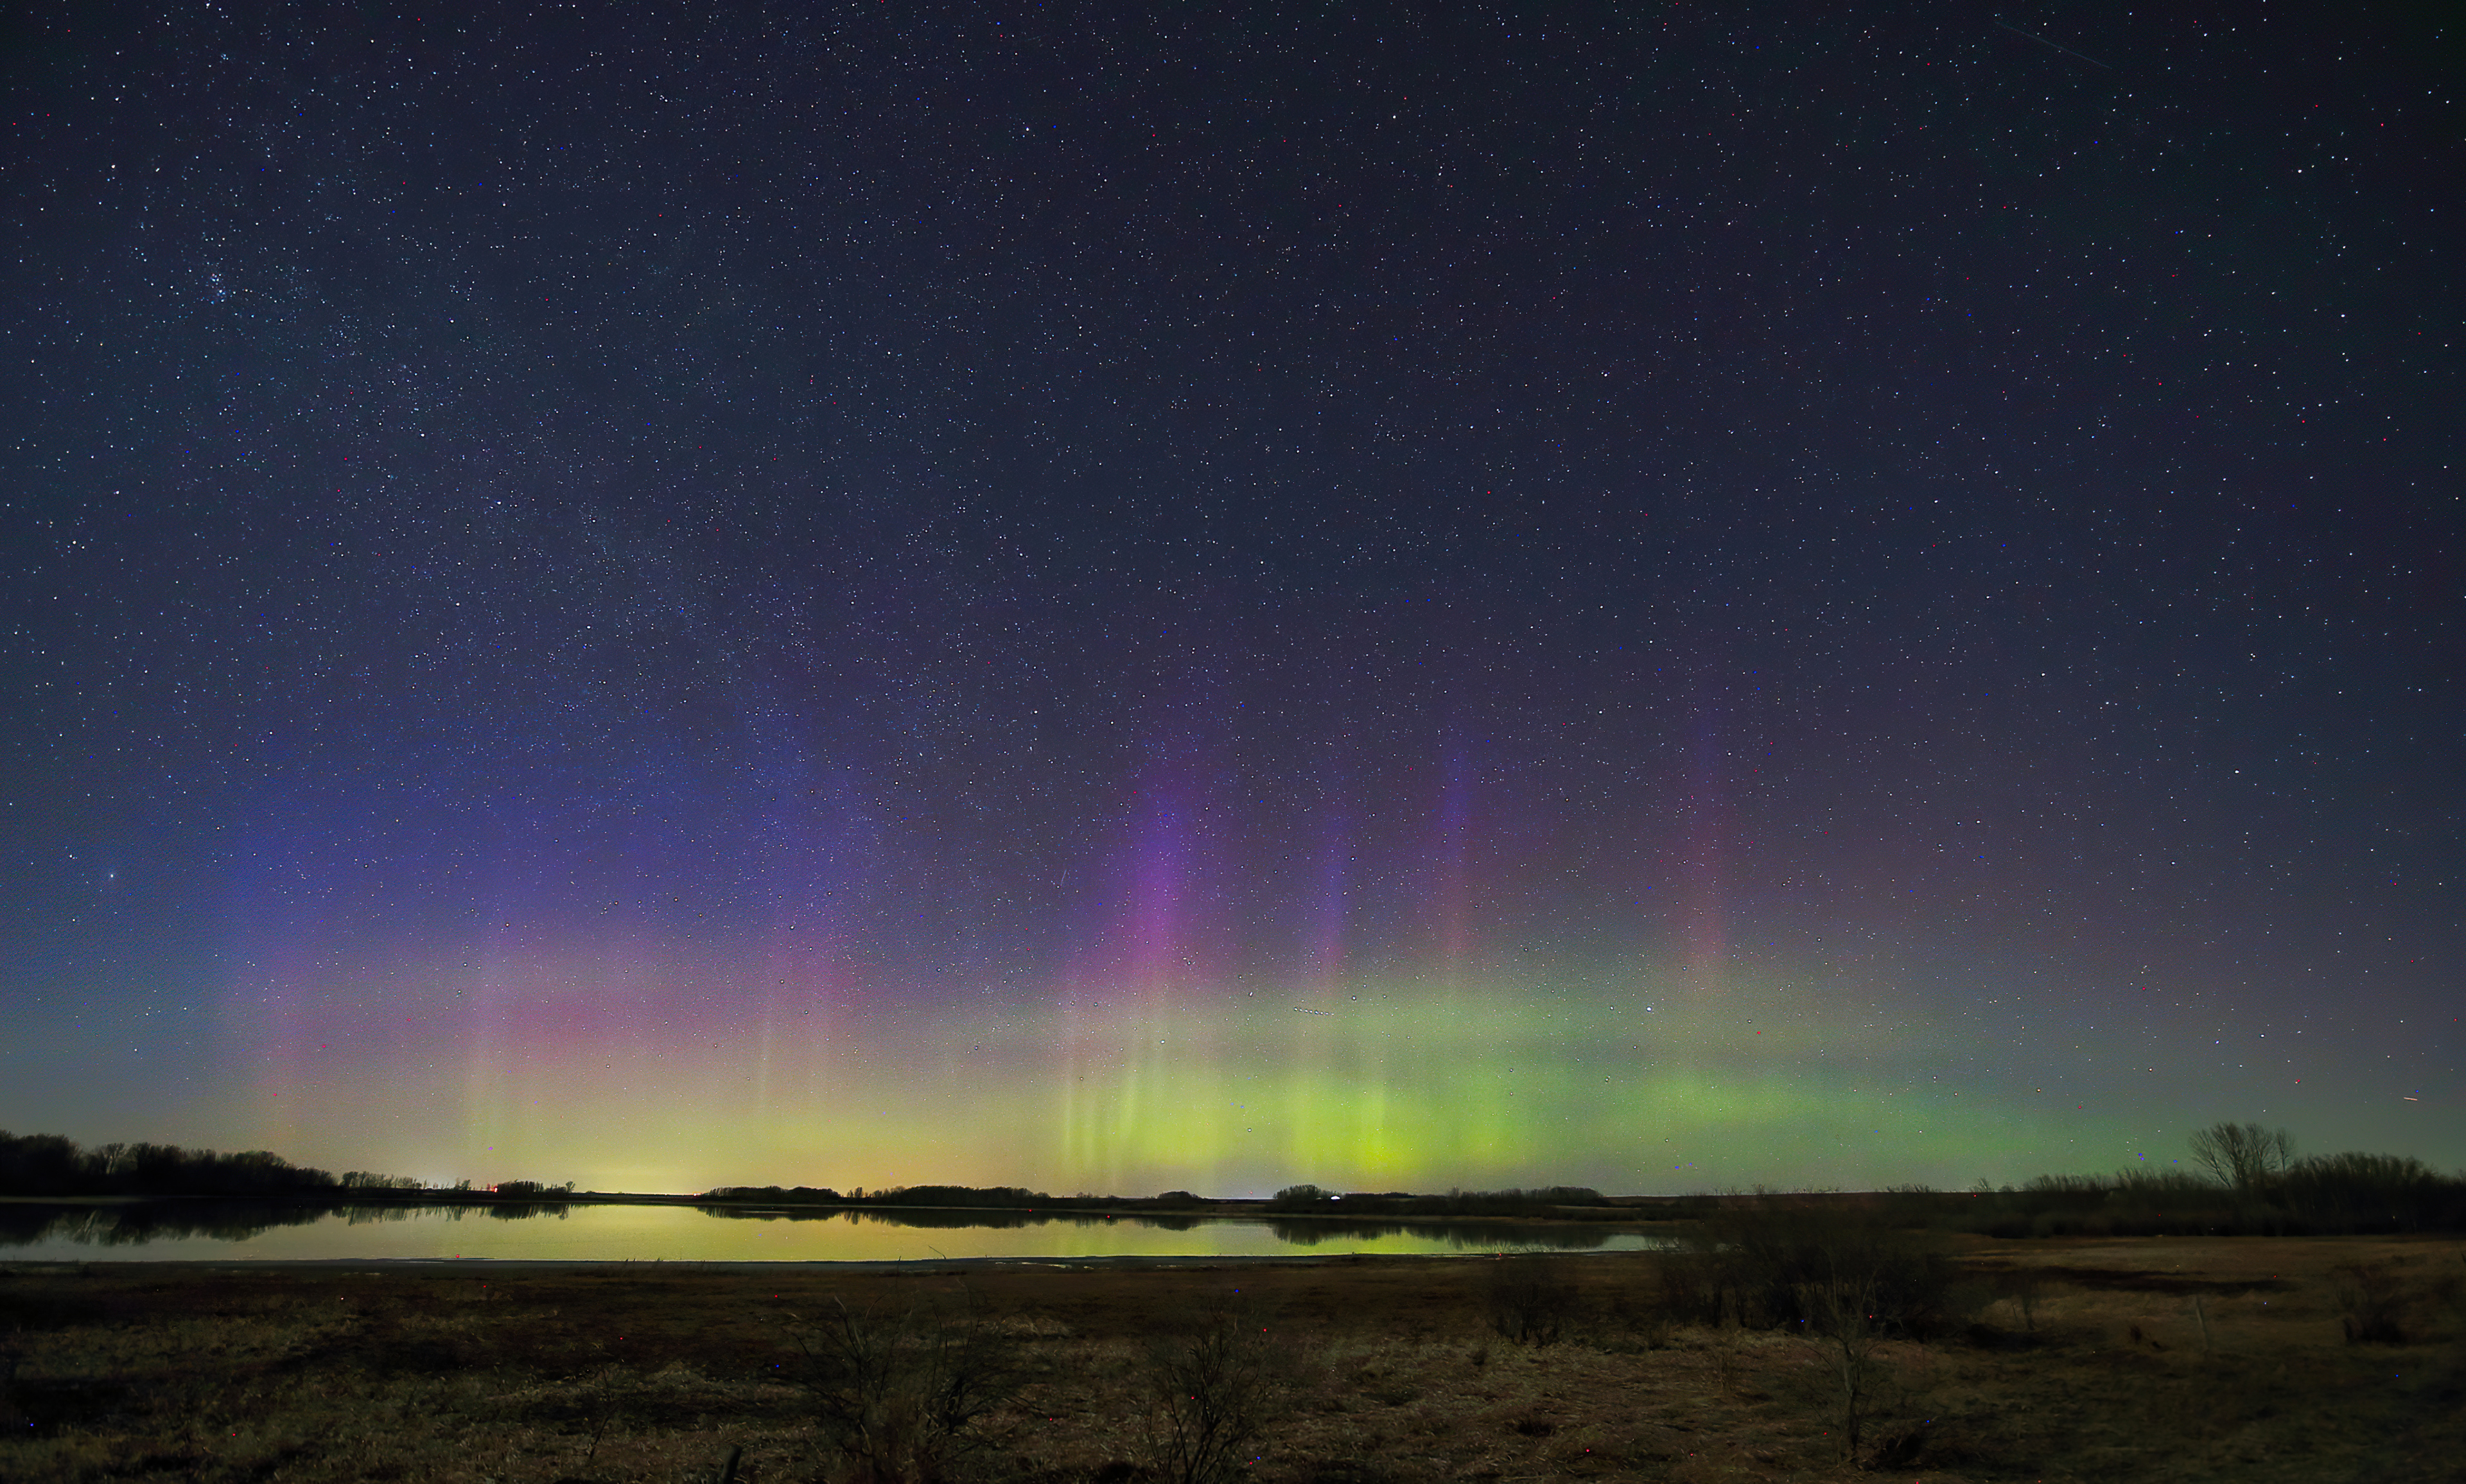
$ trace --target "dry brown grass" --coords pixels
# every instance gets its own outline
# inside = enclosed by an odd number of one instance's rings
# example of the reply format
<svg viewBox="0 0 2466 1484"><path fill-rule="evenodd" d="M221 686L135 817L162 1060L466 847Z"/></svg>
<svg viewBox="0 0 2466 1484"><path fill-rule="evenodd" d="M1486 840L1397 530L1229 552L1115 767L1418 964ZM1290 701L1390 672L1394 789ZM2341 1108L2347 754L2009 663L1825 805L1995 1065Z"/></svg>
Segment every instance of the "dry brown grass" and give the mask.
<svg viewBox="0 0 2466 1484"><path fill-rule="evenodd" d="M1957 1337L1883 1345L1883 1383L1862 1460L1841 1458L1832 1382L1813 1346L1795 1335L1677 1328L1654 1311L1653 1256L1602 1255L1555 1260L1577 1306L1555 1345L1515 1344L1496 1332L1497 1265L1476 1258L1161 1269L980 1267L965 1279L1019 1345L1027 1385L987 1427L994 1446L962 1460L974 1475L1051 1484L1150 1480L1142 1406L1155 1341L1239 1303L1298 1358L1247 1472L1265 1484L1417 1484L1423 1480L1648 1479L2455 1479L2466 1473L2466 1374L2455 1242L2249 1238L1972 1244L1963 1250L1977 1325ZM731 1445L744 1446L743 1484L828 1477L807 1394L789 1383L793 1327L835 1299L891 1313L957 1285L954 1274L830 1270L206 1269L101 1265L0 1275L0 1479L56 1484L136 1477L211 1481L681 1481L707 1478ZM2347 1342L2361 1270L2396 1292L2401 1344ZM2035 1334L2027 1333L2017 1295L2033 1288Z"/></svg>

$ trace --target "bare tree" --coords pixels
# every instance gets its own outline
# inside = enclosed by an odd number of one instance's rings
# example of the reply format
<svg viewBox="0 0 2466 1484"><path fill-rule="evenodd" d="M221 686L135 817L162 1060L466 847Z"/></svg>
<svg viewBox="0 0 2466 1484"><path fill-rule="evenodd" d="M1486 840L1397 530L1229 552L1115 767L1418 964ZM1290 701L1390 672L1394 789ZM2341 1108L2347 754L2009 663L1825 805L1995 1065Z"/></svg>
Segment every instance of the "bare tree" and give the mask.
<svg viewBox="0 0 2466 1484"><path fill-rule="evenodd" d="M1845 1457L1856 1461L1866 1421L1874 1409L1883 1336L1877 1314L1877 1294L1872 1277L1852 1268L1838 1267L1820 1279L1797 1285L1797 1295L1811 1341L1833 1383L1844 1435Z"/></svg>
<svg viewBox="0 0 2466 1484"><path fill-rule="evenodd" d="M2283 1128L2271 1130L2252 1121L2240 1124L2223 1121L2194 1133L2188 1141L2192 1158L2221 1184L2235 1190L2253 1190L2289 1170L2295 1162L2293 1136Z"/></svg>

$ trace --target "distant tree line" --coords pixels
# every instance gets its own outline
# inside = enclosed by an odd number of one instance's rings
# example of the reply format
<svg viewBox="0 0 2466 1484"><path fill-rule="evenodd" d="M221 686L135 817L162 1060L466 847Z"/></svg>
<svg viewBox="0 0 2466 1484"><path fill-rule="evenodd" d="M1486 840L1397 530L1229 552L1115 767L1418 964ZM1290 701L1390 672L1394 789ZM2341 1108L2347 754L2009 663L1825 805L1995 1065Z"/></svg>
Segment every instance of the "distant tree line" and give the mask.
<svg viewBox="0 0 2466 1484"><path fill-rule="evenodd" d="M557 1185L527 1180L515 1180L499 1182L488 1187L488 1193L500 1197L530 1198L571 1195L574 1192L575 1182L570 1180ZM459 1185L457 1189L468 1189L466 1181ZM402 1188L419 1188L415 1183Z"/></svg>
<svg viewBox="0 0 2466 1484"><path fill-rule="evenodd" d="M1052 1210L1120 1210L1208 1212L1231 1205L1179 1189L1149 1197L1121 1197L1081 1193L1062 1198L1020 1187L923 1184L867 1191L860 1187L844 1193L826 1187L773 1185L722 1186L702 1193L696 1200L711 1203L1042 1211ZM1625 1214L1595 1188L1570 1186L1478 1192L1452 1190L1441 1196L1405 1193L1338 1193L1303 1183L1286 1187L1265 1204L1269 1212L1417 1219Z"/></svg>
<svg viewBox="0 0 2466 1484"><path fill-rule="evenodd" d="M808 1186L785 1187L773 1184L766 1186L731 1186L718 1187L703 1192L699 1199L706 1202L744 1202L785 1205L845 1204L845 1198L832 1188Z"/></svg>
<svg viewBox="0 0 2466 1484"><path fill-rule="evenodd" d="M1717 1223L1737 1210L1783 1207L1826 1210L1847 1219L1966 1231L2002 1237L2207 1235L2331 1235L2388 1232L2466 1232L2466 1173L2443 1173L2411 1157L2360 1152L2299 1156L2287 1130L2221 1122L2193 1134L2184 1162L2136 1164L2109 1174L2048 1174L1998 1188L1988 1180L1957 1192L1912 1182L1877 1192L1737 1190L1621 1202L1621 1212L1638 1219Z"/></svg>
<svg viewBox="0 0 2466 1484"><path fill-rule="evenodd" d="M1997 1190L1985 1186L1958 1196L1909 1186L1892 1196L1911 1209L1931 1209L1968 1229L2004 1237L2098 1235L2316 1235L2466 1230L2466 1176L2440 1173L2412 1157L2357 1152L2299 1157L2288 1130L2223 1121L2196 1132L2188 1141L2191 1165L2133 1166L2109 1175L2047 1175Z"/></svg>
<svg viewBox="0 0 2466 1484"><path fill-rule="evenodd" d="M1591 1187L1563 1186L1489 1191L1451 1190L1443 1195L1401 1193L1336 1193L1312 1184L1298 1184L1282 1188L1267 1206L1277 1213L1417 1218L1558 1216L1615 1211L1608 1198Z"/></svg>
<svg viewBox="0 0 2466 1484"><path fill-rule="evenodd" d="M949 1184L925 1184L866 1191L862 1186L843 1194L828 1187L727 1186L705 1191L697 1200L708 1203L753 1203L782 1205L820 1205L907 1208L953 1208L1033 1211L1058 1209L1140 1209L1202 1210L1217 1203L1186 1191L1166 1192L1150 1199L1080 1194L1062 1198L1016 1186L977 1187Z"/></svg>
<svg viewBox="0 0 2466 1484"><path fill-rule="evenodd" d="M1051 1197L1017 1187L974 1187L934 1184L879 1190L869 1193L861 1187L842 1193L828 1187L762 1185L719 1187L702 1193L699 1199L706 1202L763 1203L785 1205L868 1205L1004 1209L1030 1209L1058 1203Z"/></svg>

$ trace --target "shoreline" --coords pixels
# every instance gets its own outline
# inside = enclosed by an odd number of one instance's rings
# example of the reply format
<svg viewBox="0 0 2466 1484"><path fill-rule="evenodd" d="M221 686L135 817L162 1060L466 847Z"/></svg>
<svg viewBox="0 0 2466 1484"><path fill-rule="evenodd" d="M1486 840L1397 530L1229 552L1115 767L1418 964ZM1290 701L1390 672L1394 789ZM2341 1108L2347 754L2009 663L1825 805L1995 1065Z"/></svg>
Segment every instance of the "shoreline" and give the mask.
<svg viewBox="0 0 2466 1484"><path fill-rule="evenodd" d="M1519 1256L1598 1257L1653 1255L1653 1249L1618 1253L1589 1249L1572 1252L1358 1253L1225 1255L1120 1254L1077 1257L1010 1256L914 1260L859 1259L707 1260L510 1258L127 1258L0 1260L0 1276L76 1276L79 1270L107 1267L113 1276L124 1276L141 1268L158 1268L191 1275L211 1271L267 1272L287 1270L339 1272L361 1276L437 1274L637 1270L643 1275L929 1273L947 1271L1202 1270L1214 1268L1446 1263Z"/></svg>

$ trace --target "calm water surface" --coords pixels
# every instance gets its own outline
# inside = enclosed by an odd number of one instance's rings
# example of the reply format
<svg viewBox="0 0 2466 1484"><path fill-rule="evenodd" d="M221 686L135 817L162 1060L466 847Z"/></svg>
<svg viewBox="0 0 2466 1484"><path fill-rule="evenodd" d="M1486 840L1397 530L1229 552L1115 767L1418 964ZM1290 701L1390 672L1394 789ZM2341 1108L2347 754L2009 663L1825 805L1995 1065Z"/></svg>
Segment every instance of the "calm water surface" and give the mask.
<svg viewBox="0 0 2466 1484"><path fill-rule="evenodd" d="M0 1261L485 1259L704 1262L816 1261L914 1261L940 1258L1421 1254L1556 1248L1571 1250L1636 1250L1659 1244L1645 1236L1588 1227L1479 1224L1298 1223L1248 1219L1169 1221L1071 1216L1034 1218L955 1212L716 1216L686 1206L577 1205L532 1214L498 1215L499 1208L371 1208L331 1212L262 1207L13 1207L0 1223Z"/></svg>

